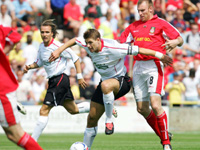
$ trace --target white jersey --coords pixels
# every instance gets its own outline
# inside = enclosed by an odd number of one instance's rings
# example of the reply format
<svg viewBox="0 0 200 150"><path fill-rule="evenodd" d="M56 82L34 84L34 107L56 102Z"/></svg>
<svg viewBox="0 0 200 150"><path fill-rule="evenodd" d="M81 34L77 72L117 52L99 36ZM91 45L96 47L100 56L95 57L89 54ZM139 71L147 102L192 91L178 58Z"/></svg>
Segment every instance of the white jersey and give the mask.
<svg viewBox="0 0 200 150"><path fill-rule="evenodd" d="M76 40L76 44L84 48L91 57L93 63L98 73L100 74L103 81L107 79L123 76L126 74L126 68L124 64L124 57L129 53L130 49L129 48L130 46L127 44L121 44L114 40L108 39L101 39L102 45L101 51L100 51L97 53L93 52L93 54L87 47L84 38L80 37L79 36ZM137 55L138 53L138 47L137 47L133 49L131 47L131 51L130 53L133 55Z"/></svg>
<svg viewBox="0 0 200 150"><path fill-rule="evenodd" d="M44 68L47 73L48 78L62 74L66 68L67 63L67 59L73 59L71 60L75 63L79 58L70 48L68 48L62 52L59 58L52 62L48 62L50 61L48 60L52 52L54 51L63 44L58 41L56 41L53 39L49 45L50 46L45 47L44 43L41 43L39 49L36 62L39 67L44 66Z"/></svg>

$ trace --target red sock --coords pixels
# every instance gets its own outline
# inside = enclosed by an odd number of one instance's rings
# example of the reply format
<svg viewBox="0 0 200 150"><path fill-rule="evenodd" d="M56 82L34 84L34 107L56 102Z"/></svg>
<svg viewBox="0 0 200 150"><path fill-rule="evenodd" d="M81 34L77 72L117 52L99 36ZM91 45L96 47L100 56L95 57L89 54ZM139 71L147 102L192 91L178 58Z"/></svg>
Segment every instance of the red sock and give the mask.
<svg viewBox="0 0 200 150"><path fill-rule="evenodd" d="M159 128L157 122L157 118L154 112L153 113L152 109L149 115L146 119L146 120L151 127L158 136L161 137L160 129Z"/></svg>
<svg viewBox="0 0 200 150"><path fill-rule="evenodd" d="M25 132L24 134L18 142L17 145L23 148L25 148L25 150L42 150L42 149L39 145L30 135Z"/></svg>
<svg viewBox="0 0 200 150"><path fill-rule="evenodd" d="M168 133L168 127L167 120L167 116L165 112L164 112L159 116L157 116L157 121L159 129L160 129L161 137L160 136L163 145L168 144L170 144Z"/></svg>

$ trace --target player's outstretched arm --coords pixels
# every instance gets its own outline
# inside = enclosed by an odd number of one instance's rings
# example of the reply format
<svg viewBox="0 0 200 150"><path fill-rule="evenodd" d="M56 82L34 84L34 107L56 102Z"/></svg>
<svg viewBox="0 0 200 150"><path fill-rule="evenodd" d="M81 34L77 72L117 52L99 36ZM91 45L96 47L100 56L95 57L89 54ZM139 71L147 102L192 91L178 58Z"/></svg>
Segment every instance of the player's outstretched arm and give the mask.
<svg viewBox="0 0 200 150"><path fill-rule="evenodd" d="M78 83L84 90L85 88L87 85L87 84L83 78L81 70L80 60L78 58L77 60L74 64L76 69L77 75Z"/></svg>
<svg viewBox="0 0 200 150"><path fill-rule="evenodd" d="M143 48L139 48L139 52L137 53L141 54L153 56L159 58L164 64L165 65L169 65L170 67L173 61L170 57L159 52L152 50Z"/></svg>
<svg viewBox="0 0 200 150"><path fill-rule="evenodd" d="M33 64L29 65L25 65L25 67L23 71L25 74L26 72L27 74L28 70L38 68L40 66L36 65L38 64L34 62Z"/></svg>
<svg viewBox="0 0 200 150"><path fill-rule="evenodd" d="M53 52L51 54L49 58L49 62L51 62L57 59L63 51L67 48L72 46L76 44L76 38L74 38L70 40L65 43L56 50Z"/></svg>

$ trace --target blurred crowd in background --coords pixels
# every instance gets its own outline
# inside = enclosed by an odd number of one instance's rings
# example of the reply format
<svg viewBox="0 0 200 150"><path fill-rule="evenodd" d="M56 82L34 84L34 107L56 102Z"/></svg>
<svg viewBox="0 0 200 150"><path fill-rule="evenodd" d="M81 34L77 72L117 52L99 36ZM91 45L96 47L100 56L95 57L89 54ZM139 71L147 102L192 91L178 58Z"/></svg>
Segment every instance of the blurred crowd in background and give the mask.
<svg viewBox="0 0 200 150"><path fill-rule="evenodd" d="M12 68L15 73L19 83L19 87L17 91L17 97L20 102L25 105L34 105L41 104L44 99L45 93L48 86L45 70L42 68L28 71L28 74L23 74L23 67L32 63L36 60L39 45L42 41L40 34L40 24L46 19L55 19L59 34L56 39L64 43L70 39L77 36L82 36L85 31L90 28L97 28L101 34L102 38L118 39L120 35L129 24L140 19L137 10L137 0L0 0L0 24L11 27L22 35L21 42L17 44L9 54L8 57ZM175 48L172 52L167 52L167 54L173 58L173 65L165 67L165 86L166 94L162 99L175 102L188 101L200 101L200 0L154 0L154 4L155 14L171 23L181 34L184 40L183 46ZM89 86L84 90L79 88L76 77L76 71L72 62L69 61L66 72L70 77L71 87L75 100L86 100L90 99L100 79L100 75L95 70L91 60L87 55L85 50L77 46L73 47L73 48L80 57L83 76ZM125 59L125 64L131 78L132 64L132 56L127 56ZM121 105L126 105L127 97L122 97L120 100L122 101Z"/></svg>

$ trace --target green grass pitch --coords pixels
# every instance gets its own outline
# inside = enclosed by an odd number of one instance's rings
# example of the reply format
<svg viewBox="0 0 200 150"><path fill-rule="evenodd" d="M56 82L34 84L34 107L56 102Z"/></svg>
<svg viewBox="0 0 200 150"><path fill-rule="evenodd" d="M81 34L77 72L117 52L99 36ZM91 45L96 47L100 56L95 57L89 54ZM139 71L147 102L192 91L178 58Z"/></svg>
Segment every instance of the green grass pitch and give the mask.
<svg viewBox="0 0 200 150"><path fill-rule="evenodd" d="M114 134L109 136L104 134L99 134L97 135L93 144L92 150L162 150L162 146L161 146L159 138L154 134L152 133L116 133ZM42 146L44 150L69 150L70 147L74 142L83 140L83 134L42 134L38 141L41 146ZM173 139L171 143L173 147L173 150L200 150L200 133L192 132L188 133L172 133L174 134ZM19 150L22 149L18 147L9 141L4 134L0 134L0 150Z"/></svg>

